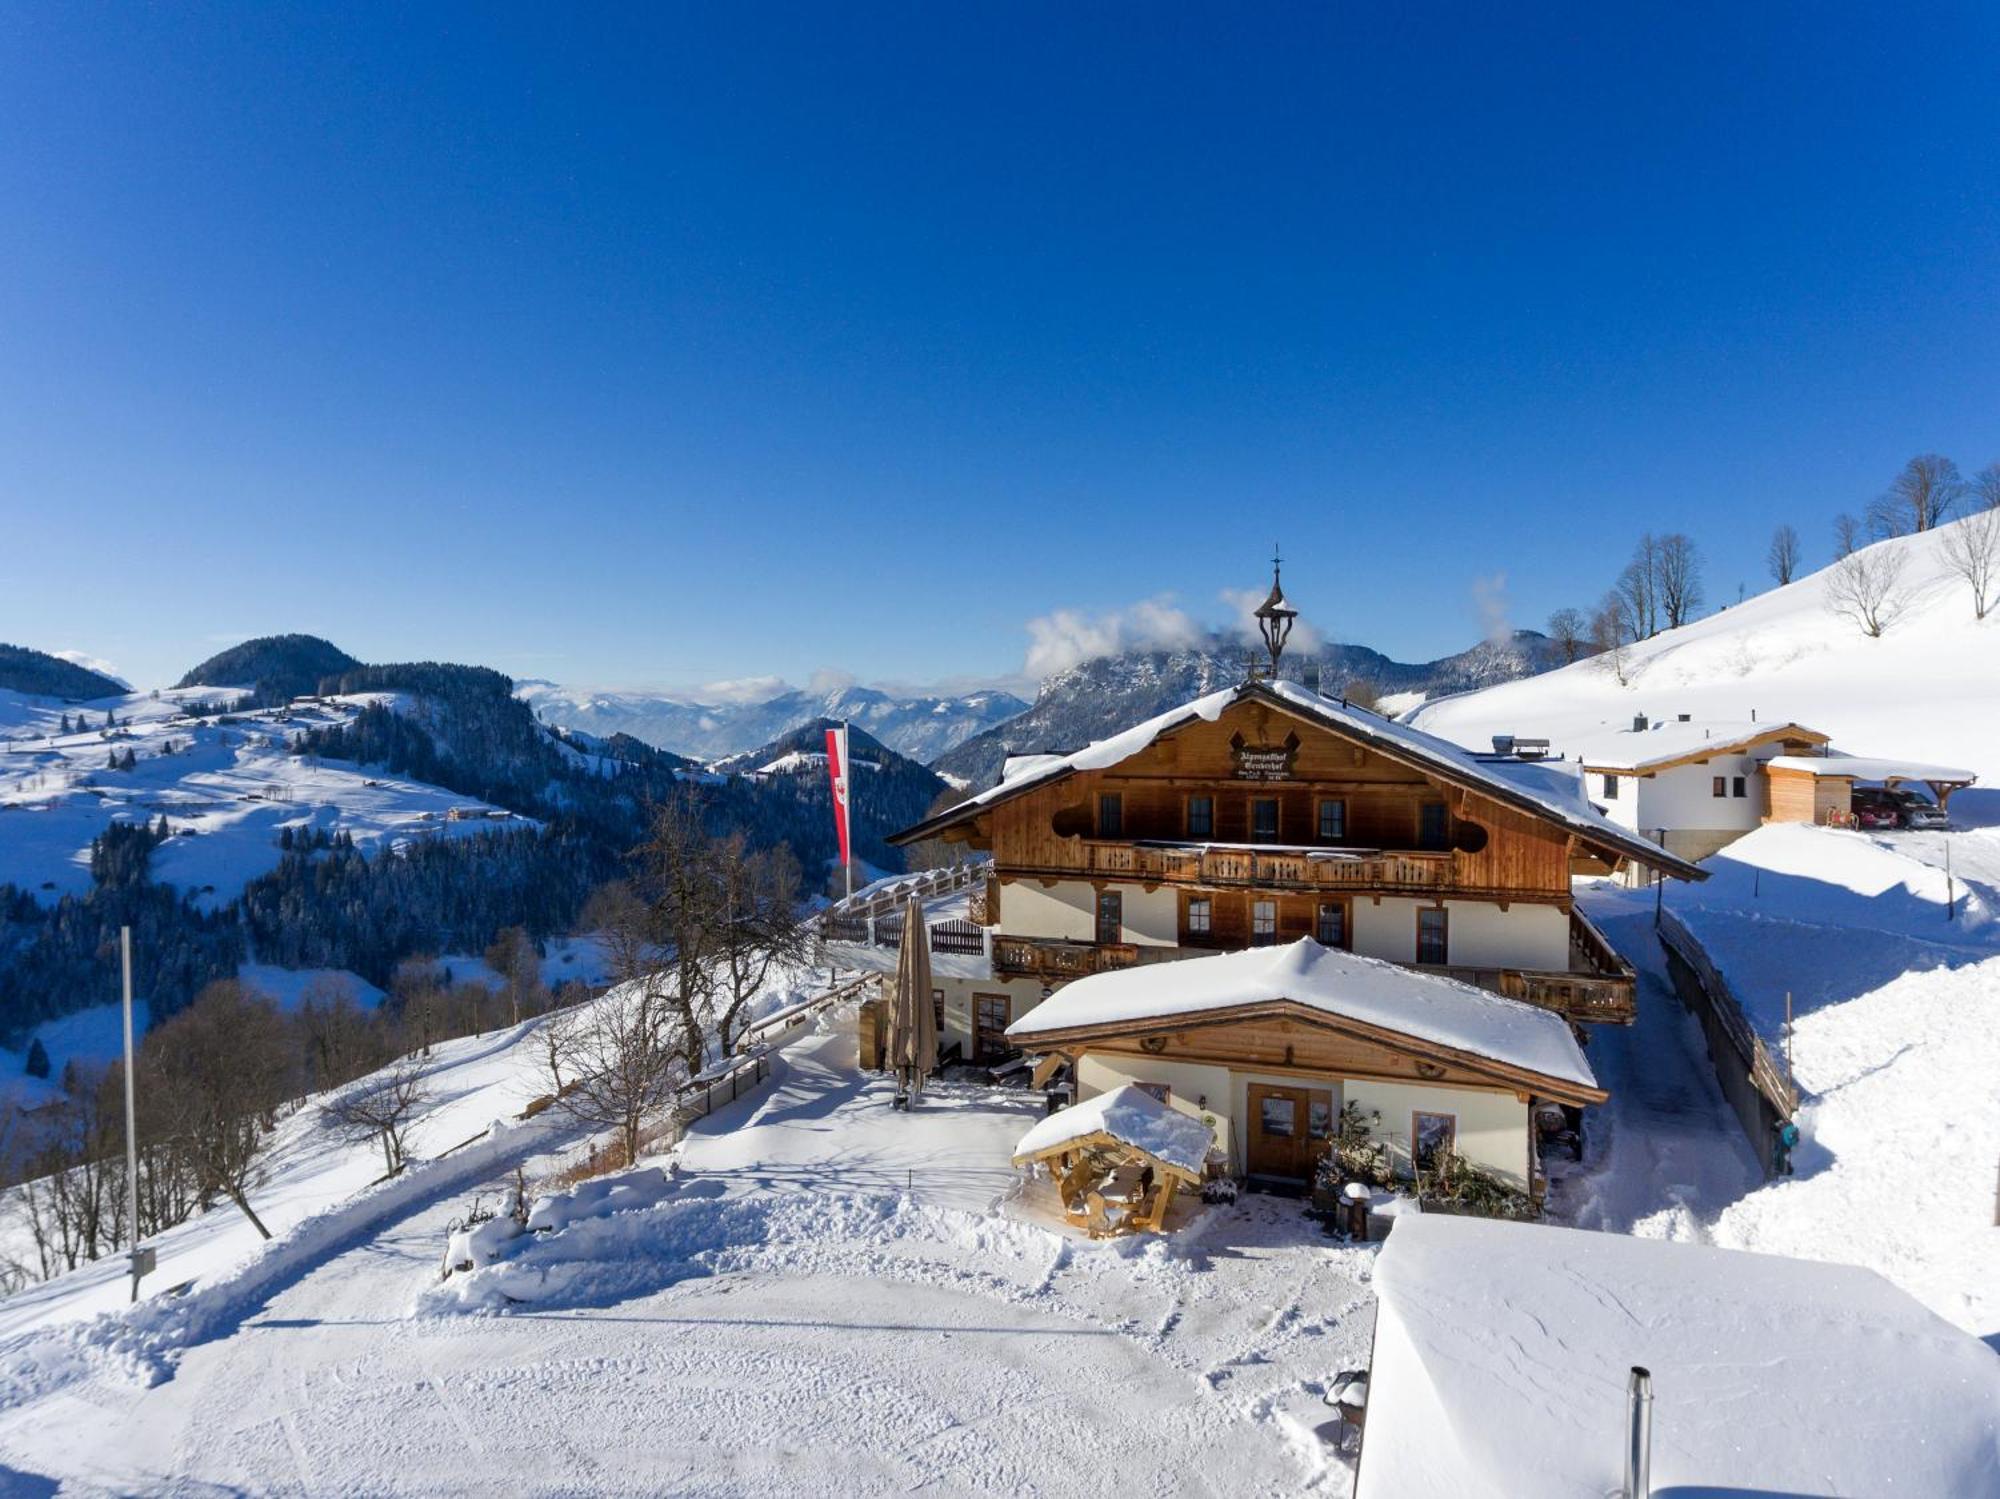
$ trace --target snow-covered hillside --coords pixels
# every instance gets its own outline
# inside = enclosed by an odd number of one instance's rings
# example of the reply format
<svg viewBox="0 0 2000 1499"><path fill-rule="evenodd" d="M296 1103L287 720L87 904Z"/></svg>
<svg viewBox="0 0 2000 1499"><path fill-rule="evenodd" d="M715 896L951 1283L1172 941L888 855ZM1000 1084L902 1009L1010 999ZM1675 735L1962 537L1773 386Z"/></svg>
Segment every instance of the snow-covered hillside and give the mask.
<svg viewBox="0 0 2000 1499"><path fill-rule="evenodd" d="M81 706L0 691L0 883L14 884L48 902L90 888L90 844L111 822L168 822L173 835L151 858L152 875L213 907L241 893L246 882L278 865L284 833L345 832L364 850L406 839L449 837L525 820L502 809L416 781L291 754L288 740L301 731L350 723L369 702L394 700L394 694L361 694L219 718L189 716L188 707L229 701L227 691L197 688L103 699ZM110 759L130 753L132 769L110 769Z"/></svg>
<svg viewBox="0 0 2000 1499"><path fill-rule="evenodd" d="M1644 713L1655 719L1734 719L1793 720L1832 735L1836 747L1852 753L1891 753L1977 769L1989 785L2000 785L2000 609L1977 621L1969 588L1946 566L1942 549L1949 528L1878 543L1868 553L1900 564L1899 589L1909 606L1878 639L1868 637L1829 607L1830 567L1625 650L1622 683L1611 659L1593 658L1538 676L1429 702L1408 715L1417 726L1472 747L1486 748L1495 733L1549 737L1556 753Z"/></svg>
<svg viewBox="0 0 2000 1499"><path fill-rule="evenodd" d="M1867 637L1828 607L1826 571L1628 649L1624 686L1601 660L1429 704L1410 715L1423 728L1483 749L1495 733L1548 736L1559 753L1636 717L1792 721L1832 734L1834 749L1965 765L1983 778L1951 799L1952 831L1859 832L1795 824L1766 825L1703 862L1711 877L1699 885L1668 884L1664 901L1715 961L1774 1053L1782 1056L1786 995L1796 1014L1790 1050L1802 1101L1795 1177L1762 1184L1726 1149L1688 1149L1658 1094L1662 1057L1638 1054L1634 1042L1679 1046L1677 1035L1649 1021L1592 1049L1614 1101L1587 1124L1597 1175L1582 1217L1646 1233L1869 1265L1951 1320L1982 1336L2000 1335L2000 1228L1994 1228L1994 1172L2000 1151L2000 929L2000 615L1977 622L1968 589L1943 563L1941 532L1878 543L1874 555L1899 559L1909 606L1880 639ZM1652 892L1586 891L1594 915L1651 979L1642 1004L1676 1009L1652 932Z"/></svg>

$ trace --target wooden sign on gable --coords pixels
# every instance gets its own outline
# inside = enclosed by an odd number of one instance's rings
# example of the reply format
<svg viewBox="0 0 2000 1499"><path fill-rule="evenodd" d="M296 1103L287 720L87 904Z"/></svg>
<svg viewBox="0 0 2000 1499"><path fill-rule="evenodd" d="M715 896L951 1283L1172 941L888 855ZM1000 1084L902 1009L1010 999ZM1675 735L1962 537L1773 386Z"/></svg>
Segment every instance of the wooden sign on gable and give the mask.
<svg viewBox="0 0 2000 1499"><path fill-rule="evenodd" d="M1290 733L1280 745L1251 745L1239 732L1230 740L1234 777L1239 780L1266 782L1288 781L1294 779L1294 763L1300 741L1296 733Z"/></svg>

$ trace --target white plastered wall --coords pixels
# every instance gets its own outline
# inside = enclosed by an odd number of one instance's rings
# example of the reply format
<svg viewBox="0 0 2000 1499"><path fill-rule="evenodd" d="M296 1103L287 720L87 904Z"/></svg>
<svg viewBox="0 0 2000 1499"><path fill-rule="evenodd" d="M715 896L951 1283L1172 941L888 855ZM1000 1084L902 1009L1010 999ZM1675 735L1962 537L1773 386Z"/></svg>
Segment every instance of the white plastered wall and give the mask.
<svg viewBox="0 0 2000 1499"><path fill-rule="evenodd" d="M1023 880L1005 884L1001 891L999 929L1004 935L1088 942L1096 941L1096 891L1090 882L1063 881L1044 887L1039 881ZM1178 896L1173 889L1163 886L1149 892L1139 884L1116 884L1121 897L1121 940L1134 945L1178 945Z"/></svg>
<svg viewBox="0 0 2000 1499"><path fill-rule="evenodd" d="M1506 968L1561 972L1569 969L1569 916L1557 906L1515 901L1504 911L1494 902L1448 901L1447 955L1451 966ZM1417 910L1433 902L1390 896L1378 902L1359 895L1352 902L1353 949L1362 955L1410 965L1416 961Z"/></svg>
<svg viewBox="0 0 2000 1499"><path fill-rule="evenodd" d="M1420 1084L1358 1079L1345 1083L1345 1101L1381 1115L1373 1135L1387 1145L1396 1170L1406 1175L1410 1170L1410 1138L1415 1111L1456 1115L1456 1151L1471 1163L1488 1170L1522 1189L1526 1189L1529 1154L1529 1107L1510 1092L1485 1091Z"/></svg>

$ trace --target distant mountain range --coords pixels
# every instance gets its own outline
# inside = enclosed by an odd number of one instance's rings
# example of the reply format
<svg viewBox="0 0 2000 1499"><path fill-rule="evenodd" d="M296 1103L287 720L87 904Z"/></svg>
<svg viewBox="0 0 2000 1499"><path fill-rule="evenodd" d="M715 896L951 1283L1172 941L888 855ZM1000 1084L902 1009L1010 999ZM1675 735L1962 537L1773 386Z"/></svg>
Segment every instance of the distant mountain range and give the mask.
<svg viewBox="0 0 2000 1499"><path fill-rule="evenodd" d="M583 691L536 679L517 683L516 692L542 722L607 738L622 733L659 748L708 762L724 759L768 745L817 720L847 721L906 758L927 763L975 735L1026 710L1029 704L1003 691L989 690L957 695L901 695L856 684L821 693L791 688L751 702L704 702L659 693Z"/></svg>
<svg viewBox="0 0 2000 1499"><path fill-rule="evenodd" d="M1241 681L1247 666L1242 642L1217 634L1199 648L1135 652L1089 660L1046 679L1031 709L966 740L931 762L938 772L958 784L979 788L995 783L1008 754L1075 749L1201 695ZM1506 642L1483 642L1465 651L1426 663L1400 663L1366 646L1328 644L1315 653L1286 655L1284 676L1317 681L1322 691L1339 695L1364 681L1380 694L1419 692L1431 698L1532 676L1561 663L1556 646L1537 631L1516 631Z"/></svg>

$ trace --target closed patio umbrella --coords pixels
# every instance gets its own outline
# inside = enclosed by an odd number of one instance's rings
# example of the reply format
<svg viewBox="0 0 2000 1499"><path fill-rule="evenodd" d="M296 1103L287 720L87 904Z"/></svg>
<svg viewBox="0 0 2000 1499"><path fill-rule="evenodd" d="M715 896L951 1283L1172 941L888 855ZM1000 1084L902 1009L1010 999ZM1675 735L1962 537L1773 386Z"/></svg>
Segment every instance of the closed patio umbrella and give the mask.
<svg viewBox="0 0 2000 1499"><path fill-rule="evenodd" d="M932 997L932 980L928 930L919 901L914 895L907 902L901 937L895 987L890 1004L886 1059L897 1075L900 1093L913 1095L921 1091L924 1077L936 1067L938 1036Z"/></svg>

